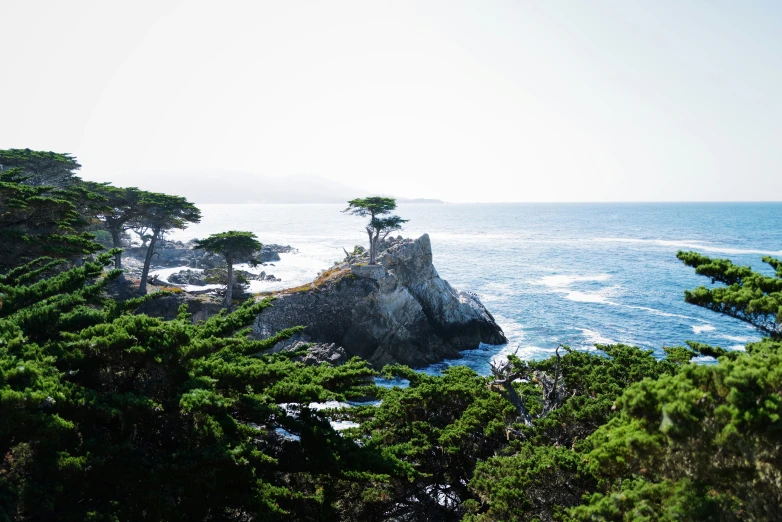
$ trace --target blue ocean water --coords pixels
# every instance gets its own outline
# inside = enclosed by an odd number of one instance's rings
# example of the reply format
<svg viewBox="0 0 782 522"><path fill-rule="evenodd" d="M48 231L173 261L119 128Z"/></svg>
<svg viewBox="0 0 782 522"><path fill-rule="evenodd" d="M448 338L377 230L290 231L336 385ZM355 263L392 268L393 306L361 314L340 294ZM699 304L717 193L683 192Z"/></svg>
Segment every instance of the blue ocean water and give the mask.
<svg viewBox="0 0 782 522"><path fill-rule="evenodd" d="M727 258L772 275L773 271L760 260L763 255L782 256L782 203L672 203L650 204L411 204L399 206L398 214L410 220L402 234L411 238L428 232L432 240L435 267L455 288L476 292L507 334L508 346L483 346L463 353L464 358L431 366L427 371L436 373L449 364L465 364L485 374L493 357L515 352L522 358L548 357L561 342L577 349L593 350L596 343L621 342L651 349L661 356L663 347L695 340L737 350L761 336L745 323L684 303L683 290L711 283L675 258L677 250L694 250L710 256ZM254 231L263 242L289 244L299 249L297 254L285 255L273 270L283 281L276 286L293 286L310 280L334 261L344 256L342 249L366 243L361 219L340 214L341 205L201 205L203 222L177 234L176 238L187 239L230 229Z"/></svg>

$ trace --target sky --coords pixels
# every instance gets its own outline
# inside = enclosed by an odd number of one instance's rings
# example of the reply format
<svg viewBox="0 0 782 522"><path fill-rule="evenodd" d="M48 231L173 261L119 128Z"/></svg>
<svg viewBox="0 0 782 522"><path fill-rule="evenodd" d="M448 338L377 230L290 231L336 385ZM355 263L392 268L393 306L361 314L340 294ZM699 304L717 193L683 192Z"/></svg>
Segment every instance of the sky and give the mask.
<svg viewBox="0 0 782 522"><path fill-rule="evenodd" d="M82 164L81 177L128 186L145 173L194 172L203 169L249 172L260 176L315 175L377 193L460 202L551 201L782 201L782 1L587 1L401 1L171 1L3 0L0 4L0 148L28 148L73 153Z"/></svg>

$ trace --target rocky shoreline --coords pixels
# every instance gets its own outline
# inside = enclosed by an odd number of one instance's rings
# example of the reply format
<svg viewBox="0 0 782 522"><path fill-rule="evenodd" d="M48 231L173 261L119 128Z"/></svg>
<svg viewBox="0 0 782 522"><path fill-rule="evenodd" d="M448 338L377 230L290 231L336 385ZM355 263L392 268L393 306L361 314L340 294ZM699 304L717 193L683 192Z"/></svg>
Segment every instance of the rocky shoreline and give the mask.
<svg viewBox="0 0 782 522"><path fill-rule="evenodd" d="M477 348L481 343L497 345L507 343L504 333L491 314L474 294L458 291L439 276L433 264L430 237L426 234L417 239L391 238L382 242L379 249L378 265L367 265L367 253L359 246L343 260L320 274L313 282L294 288L260 295L274 298L274 304L258 316L252 327L252 337L264 339L285 328L302 325L306 327L303 333L275 347L275 351L308 348L308 354L300 359L306 364L321 362L339 364L354 356L362 357L376 367L399 363L414 367L421 367L447 359L460 357L460 351ZM192 249L188 243L170 243L159 251L156 267L192 267L169 277L168 281L150 281L151 285L189 287L206 283L205 273L220 269L221 258ZM168 318L175 318L179 304L188 303L194 320L201 320L220 312L219 291L212 288L210 292L186 291L147 303L138 311ZM279 261L279 253L296 253L291 246L265 245L260 260ZM122 258L127 272L144 254L131 248ZM248 272L247 276L269 278L270 274L255 275Z"/></svg>
<svg viewBox="0 0 782 522"><path fill-rule="evenodd" d="M462 350L477 348L481 344L505 344L507 340L501 328L475 295L455 290L448 282L440 278L432 262L431 242L427 234L415 240L398 238L383 245L378 264L373 266L363 264L363 255L349 255L345 261L334 266L308 285L272 294L275 299L274 305L258 317L253 325L253 336L261 340L284 328L304 324L307 339L341 348L349 356L360 356L376 367L396 363L419 367L451 358L459 358Z"/></svg>

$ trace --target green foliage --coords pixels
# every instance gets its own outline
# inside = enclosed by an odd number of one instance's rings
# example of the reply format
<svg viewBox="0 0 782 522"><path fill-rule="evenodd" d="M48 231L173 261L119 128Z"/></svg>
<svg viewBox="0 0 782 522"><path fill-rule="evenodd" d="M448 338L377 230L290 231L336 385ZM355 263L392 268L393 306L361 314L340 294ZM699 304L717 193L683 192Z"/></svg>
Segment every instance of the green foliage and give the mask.
<svg viewBox="0 0 782 522"><path fill-rule="evenodd" d="M63 154L51 152L35 151L28 149L9 149L0 151L0 171L15 169L20 169L24 171L24 183L33 186L42 186L63 188L72 184L78 180L74 172L82 167L71 154Z"/></svg>
<svg viewBox="0 0 782 522"><path fill-rule="evenodd" d="M747 266L737 266L728 260L722 259L713 260L696 252L679 252L676 256L687 265L695 268L698 274L711 278L712 282L718 282L728 286L709 289L701 286L694 290L685 292L685 300L690 303L746 321L771 337L782 338L782 261L769 257L762 257L763 261L775 268L776 276L765 276L752 270Z"/></svg>
<svg viewBox="0 0 782 522"><path fill-rule="evenodd" d="M582 456L566 447L549 445L536 445L528 442L523 444L512 456L495 457L479 464L474 478L470 483L471 489L479 493L481 499L488 507L484 512L469 516L465 520L476 521L498 520L505 521L530 520L550 520L561 516L562 506L578 505L582 495L594 488L594 479L582 469Z"/></svg>
<svg viewBox="0 0 782 522"><path fill-rule="evenodd" d="M341 366L304 366L296 352L269 353L271 347L302 329L293 327L263 341L250 339L247 326L273 302L250 300L194 325L185 306L170 322L133 312L153 294L121 302L105 298L105 288L121 271L105 269L113 256L119 268L119 249L113 249L74 268L67 263L102 249L88 232L102 226L115 247L129 226L149 236L142 292L155 244L165 231L199 221L201 212L184 198L80 181L73 173L80 166L68 155L15 149L0 152L0 279L0 520L435 520L502 521L595 520L782 520L782 260L762 258L776 273L767 276L727 261L680 251L678 258L720 286L685 292L686 301L748 322L769 336L739 352L694 342L665 348L666 359L629 345L599 346L600 353L570 351L542 361L524 361L512 356L488 378L460 366L433 377L398 365L384 369L385 376L408 379L409 387L376 388L368 365L356 358ZM350 200L346 213L369 218L370 262L374 264L378 239L406 222L392 213L397 204L391 197ZM233 263L262 248L253 233L230 231L199 241L199 247L227 257L225 279L231 289ZM312 401L375 399L381 402L332 411L309 408ZM300 291L316 291L319 285L350 282L343 271L331 270ZM330 425L329 418L358 422L340 435ZM693 357L714 356L717 364L692 364Z"/></svg>
<svg viewBox="0 0 782 522"><path fill-rule="evenodd" d="M584 468L599 482L596 491L584 499L584 504L568 511L573 520L776 520L782 518L782 457L782 343L779 339L779 302L782 285L779 260L763 258L776 272L776 277L765 276L724 259L713 260L700 254L679 252L678 257L697 272L727 286L710 289L703 287L684 293L688 302L747 321L771 336L749 346L744 354L692 342L686 347L667 348L668 360L679 366L678 372L632 384L616 402L617 414L587 439ZM697 365L688 363L697 354L718 357L717 365Z"/></svg>
<svg viewBox="0 0 782 522"><path fill-rule="evenodd" d="M139 195L140 215L138 219L140 225L146 226L157 232L175 229L185 229L189 223L198 223L201 217L200 210L185 198L161 193L144 192Z"/></svg>
<svg viewBox="0 0 782 522"><path fill-rule="evenodd" d="M583 452L590 448L588 436L617 414L614 403L628 385L649 377L653 378L675 372L679 367L668 361L654 359L652 351L624 345L598 346L607 355L567 350L559 364L565 399L560 406L533 420L531 425L516 424L514 438L501 454L478 464L470 488L480 501L480 510L469 518L474 521L549 520L560 517L567 507L578 505L582 495L593 490L596 484L593 474L583 467ZM517 391L526 399L527 407L531 413L541 412L545 406L539 382L556 371L556 358L540 361L514 361L515 365L527 375L527 382L516 382Z"/></svg>
<svg viewBox="0 0 782 522"><path fill-rule="evenodd" d="M47 186L33 186L25 183L25 178L21 169L12 169L0 172L0 271L42 256L50 256L64 258L73 258L99 251L103 247L94 241L94 236L78 228L84 226L84 219L79 212L72 192L59 191Z"/></svg>
<svg viewBox="0 0 782 522"><path fill-rule="evenodd" d="M769 520L782 518L782 458L779 450L782 445L782 342L767 340L748 347L748 353L732 358L721 358L718 365L684 365L677 374L633 384L617 402L621 414L595 432L589 440L595 447L588 455L588 467L604 483L610 493L618 489L623 477L639 477L650 483L678 484L686 478L695 490L705 492L721 506L734 506L732 517L743 520ZM699 504L679 503L679 496L674 495L671 506L665 498L660 499L660 510L684 509L688 520L699 520ZM598 504L606 502L604 497L591 500ZM639 483L638 488L649 488L647 483Z"/></svg>
<svg viewBox="0 0 782 522"><path fill-rule="evenodd" d="M249 257L262 248L262 244L258 241L256 235L250 232L230 231L214 234L205 239L196 241L196 249L201 249L224 256L227 264L226 289L226 293L225 302L226 306L231 306L234 287L233 264L236 260Z"/></svg>
<svg viewBox="0 0 782 522"><path fill-rule="evenodd" d="M396 200L393 198L379 197L368 197L364 198L358 198L348 201L348 207L342 212L363 217L370 217L374 219L375 217L388 214L396 209Z"/></svg>
<svg viewBox="0 0 782 522"><path fill-rule="evenodd" d="M261 249L262 245L254 234L250 232L229 231L210 235L207 239L196 241L195 249L202 249L212 253L223 255L229 263L234 260L251 256L255 252Z"/></svg>
<svg viewBox="0 0 782 522"><path fill-rule="evenodd" d="M735 508L720 497L716 497L701 484L696 484L686 478L676 482L666 480L656 483L651 483L641 478L623 480L616 491L608 494L594 493L587 498L587 504L570 510L570 521L620 521L624 522L647 521L685 521L696 522L708 520L731 520L730 512Z"/></svg>
<svg viewBox="0 0 782 522"><path fill-rule="evenodd" d="M105 207L99 216L111 240L111 247L120 248L123 235L129 230L140 225L136 222L141 218L143 209L142 200L147 193L134 187L126 188L115 187L107 183L85 182L86 188L92 192L101 196L105 201ZM115 256L115 268L121 268L121 252Z"/></svg>
<svg viewBox="0 0 782 522"><path fill-rule="evenodd" d="M201 217L200 210L193 204L183 197L151 192L144 192L138 195L138 214L134 219L134 228L148 230L152 232L142 272L139 291L142 295L146 293L147 279L149 272L152 256L154 252L157 240L167 231L174 229L185 229L189 223L198 223Z"/></svg>
<svg viewBox="0 0 782 522"><path fill-rule="evenodd" d="M394 215L388 215L396 209L396 201L394 198L376 197L368 197L366 198L358 198L348 201L348 207L342 212L352 215L363 217L370 217L369 221L365 228L368 234L370 246L370 259L369 264L375 264L376 260L378 242L392 232L401 229L403 224L409 221Z"/></svg>
<svg viewBox="0 0 782 522"><path fill-rule="evenodd" d="M340 367L301 365L288 353L266 354L269 347L299 330L293 328L265 341L250 340L241 329L272 303L247 301L232 313L222 313L194 326L184 308L175 320L169 321L129 313L151 295L123 303L101 298L103 288L119 271L103 272L114 253L109 251L94 262L47 277L60 264L42 260L9 272L0 281L3 305L0 311L0 511L13 519L56 520L304 520L337 518L338 488L365 489L360 485L387 477L372 472L394 473L395 462L360 447L336 434L322 414L305 407L311 401L366 396L374 388L366 382L373 372L366 364L355 359ZM274 432L278 427L300 435L300 441L289 441ZM289 416L279 403L298 404L299 416Z"/></svg>
<svg viewBox="0 0 782 522"><path fill-rule="evenodd" d="M390 455L404 463L408 475L394 480L389 486L382 511L383 517L407 520L458 520L462 513L461 501L471 497L466 485L477 462L490 456L507 442L505 426L514 415L513 407L499 395L488 388L487 379L464 367L451 367L441 376L434 377L417 373L405 367L390 367L385 369L386 374L410 379L409 388L393 388L381 390L379 396L382 402L379 406L351 411L352 418L364 422L352 435L366 447Z"/></svg>

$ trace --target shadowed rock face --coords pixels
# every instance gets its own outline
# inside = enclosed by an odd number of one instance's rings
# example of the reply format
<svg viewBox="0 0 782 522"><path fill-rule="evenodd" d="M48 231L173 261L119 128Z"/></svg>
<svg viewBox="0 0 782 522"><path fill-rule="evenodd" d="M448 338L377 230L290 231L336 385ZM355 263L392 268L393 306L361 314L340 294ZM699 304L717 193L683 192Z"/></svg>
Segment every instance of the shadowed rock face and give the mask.
<svg viewBox="0 0 782 522"><path fill-rule="evenodd" d="M501 329L477 298L464 292L458 292L439 276L433 265L430 238L425 234L418 239L401 241L384 251L379 260L382 266L350 268L346 263L336 268L342 275L324 284L314 286L308 291L279 294L272 308L259 315L252 329L257 338L268 337L281 329L297 325L305 325L307 335L317 341L336 344L344 348L347 353L365 358L377 367L387 364L400 363L416 367L459 356L459 350L475 348L481 343L503 344L507 341Z"/></svg>

